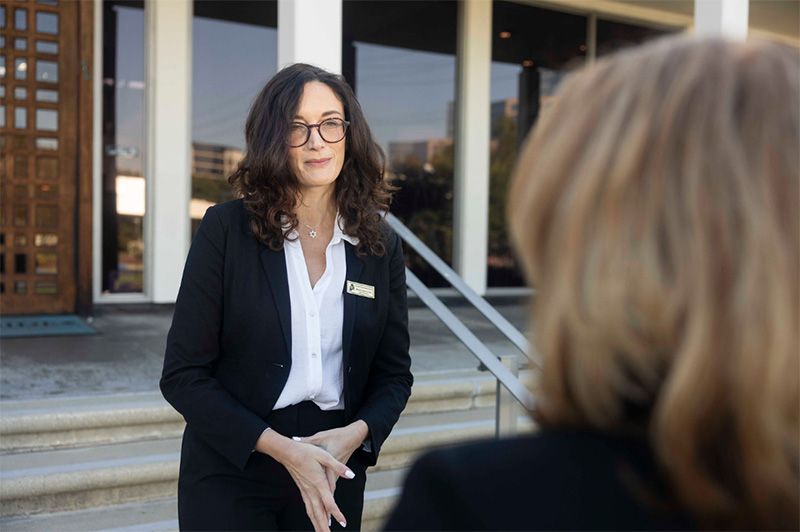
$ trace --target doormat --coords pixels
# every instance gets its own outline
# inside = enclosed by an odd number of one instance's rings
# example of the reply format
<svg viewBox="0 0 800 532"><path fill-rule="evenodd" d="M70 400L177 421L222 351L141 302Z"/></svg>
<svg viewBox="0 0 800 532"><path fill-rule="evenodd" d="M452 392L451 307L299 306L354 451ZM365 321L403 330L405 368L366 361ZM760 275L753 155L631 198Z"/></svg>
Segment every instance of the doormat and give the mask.
<svg viewBox="0 0 800 532"><path fill-rule="evenodd" d="M0 338L36 337L45 336L84 335L96 334L98 332L77 315L26 315L22 316L8 316L0 317Z"/></svg>

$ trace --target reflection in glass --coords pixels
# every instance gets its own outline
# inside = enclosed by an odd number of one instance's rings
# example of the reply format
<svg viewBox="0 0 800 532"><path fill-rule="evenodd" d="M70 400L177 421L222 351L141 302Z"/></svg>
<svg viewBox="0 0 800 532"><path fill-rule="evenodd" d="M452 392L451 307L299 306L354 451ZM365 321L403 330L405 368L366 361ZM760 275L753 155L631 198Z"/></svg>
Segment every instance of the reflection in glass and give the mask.
<svg viewBox="0 0 800 532"><path fill-rule="evenodd" d="M15 294L19 295L23 295L27 294L27 282L25 281L15 281L14 284L14 290Z"/></svg>
<svg viewBox="0 0 800 532"><path fill-rule="evenodd" d="M1 105L0 106L0 127L5 127L5 106Z"/></svg>
<svg viewBox="0 0 800 532"><path fill-rule="evenodd" d="M506 213L507 189L520 145L542 110L552 103L553 93L568 71L585 63L587 21L585 17L511 2L497 1L493 5L493 34L491 77L489 231L487 266L487 287L525 286L524 279L512 253L506 226Z"/></svg>
<svg viewBox="0 0 800 532"><path fill-rule="evenodd" d="M5 78L6 73L6 69L5 56L0 55L0 78Z"/></svg>
<svg viewBox="0 0 800 532"><path fill-rule="evenodd" d="M27 236L24 234L17 233L15 236L14 241L14 245L17 247L23 247L27 245Z"/></svg>
<svg viewBox="0 0 800 532"><path fill-rule="evenodd" d="M15 30L23 31L27 29L27 9L15 9Z"/></svg>
<svg viewBox="0 0 800 532"><path fill-rule="evenodd" d="M56 83L58 80L58 63L51 61L37 60L36 65L36 80L52 83Z"/></svg>
<svg viewBox="0 0 800 532"><path fill-rule="evenodd" d="M456 36L457 4L453 2L392 2L366 1L343 3L343 30L345 35L343 71L355 90L374 135L387 155L387 177L398 189L390 210L446 262L452 262L454 148L453 143L456 76ZM417 276L429 286L450 286L412 250L407 250L407 262ZM375 30L374 20L392 20L396 22Z"/></svg>
<svg viewBox="0 0 800 532"><path fill-rule="evenodd" d="M21 58L17 58L19 59L15 59L15 70L14 75L15 79L27 79L27 73L28 65L26 60Z"/></svg>
<svg viewBox="0 0 800 532"><path fill-rule="evenodd" d="M618 22L598 19L597 24L597 42L596 47L598 57L611 53L620 49L641 44L651 39L666 35L675 31Z"/></svg>
<svg viewBox="0 0 800 532"><path fill-rule="evenodd" d="M193 55L204 59L193 62L192 83L192 189L190 208L193 235L208 206L234 198L233 191L226 179L236 170L245 150L244 125L251 102L263 85L277 70L277 2L250 3L248 10L255 13L233 13L225 1L204 1L194 2L193 33Z"/></svg>
<svg viewBox="0 0 800 532"><path fill-rule="evenodd" d="M40 150L58 150L58 138L50 138L40 137L36 139L36 148Z"/></svg>
<svg viewBox="0 0 800 532"><path fill-rule="evenodd" d="M143 162L145 142L143 119L145 115L144 96L144 20L143 1L114 1L102 2L103 21L102 124L102 224L101 289L103 293L139 293L143 292L144 254L145 246L143 228L144 203L136 214L118 211L118 203L127 199L118 197L118 177L136 178L146 188Z"/></svg>
<svg viewBox="0 0 800 532"><path fill-rule="evenodd" d="M14 127L18 129L23 129L27 128L27 109L23 107L14 107Z"/></svg>
<svg viewBox="0 0 800 532"><path fill-rule="evenodd" d="M57 253L48 252L46 253L34 253L34 273L45 275L53 275L57 274Z"/></svg>
<svg viewBox="0 0 800 532"><path fill-rule="evenodd" d="M40 40L36 40L36 51L40 53L57 54L58 52L58 43L56 42Z"/></svg>
<svg viewBox="0 0 800 532"><path fill-rule="evenodd" d="M53 295L57 294L58 290L57 283L50 281L35 281L35 293L38 295Z"/></svg>
<svg viewBox="0 0 800 532"><path fill-rule="evenodd" d="M58 111L47 109L36 109L36 129L47 131L57 131L58 127Z"/></svg>
<svg viewBox="0 0 800 532"><path fill-rule="evenodd" d="M36 89L36 100L43 102L58 102L58 92L52 90Z"/></svg>
<svg viewBox="0 0 800 532"><path fill-rule="evenodd" d="M37 247L50 247L58 245L58 235L54 233L36 233L34 236L34 245Z"/></svg>
<svg viewBox="0 0 800 532"><path fill-rule="evenodd" d="M36 31L40 33L53 34L58 34L58 14L40 11L36 12Z"/></svg>

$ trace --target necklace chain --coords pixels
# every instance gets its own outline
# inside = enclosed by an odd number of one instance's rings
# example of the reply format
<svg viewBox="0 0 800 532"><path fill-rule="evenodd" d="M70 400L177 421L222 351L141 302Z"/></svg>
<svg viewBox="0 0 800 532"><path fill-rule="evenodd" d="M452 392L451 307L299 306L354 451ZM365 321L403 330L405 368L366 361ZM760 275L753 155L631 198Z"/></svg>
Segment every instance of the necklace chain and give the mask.
<svg viewBox="0 0 800 532"><path fill-rule="evenodd" d="M298 218L298 221L307 228L309 229L308 233L307 233L309 237L313 239L317 237L318 233L317 228L321 225L321 221L316 227L313 227L307 224Z"/></svg>

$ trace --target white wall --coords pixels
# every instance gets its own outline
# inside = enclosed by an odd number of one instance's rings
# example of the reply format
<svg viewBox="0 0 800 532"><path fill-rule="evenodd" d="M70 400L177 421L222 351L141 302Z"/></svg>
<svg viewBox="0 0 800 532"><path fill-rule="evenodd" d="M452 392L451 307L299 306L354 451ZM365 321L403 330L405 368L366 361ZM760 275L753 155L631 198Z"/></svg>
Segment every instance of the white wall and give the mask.
<svg viewBox="0 0 800 532"><path fill-rule="evenodd" d="M278 69L297 62L308 63L337 74L341 73L342 39L342 0L278 0Z"/></svg>
<svg viewBox="0 0 800 532"><path fill-rule="evenodd" d="M486 289L488 242L491 84L491 51L492 5L490 1L473 0L459 3L458 27L456 126L454 178L454 224L453 267L471 288L480 294L484 294Z"/></svg>
<svg viewBox="0 0 800 532"><path fill-rule="evenodd" d="M192 71L192 0L170 0L147 2L146 7L147 108L147 215L145 219L146 256L145 273L145 291L153 302L164 303L175 301L189 245L191 229L189 211L191 191L191 93Z"/></svg>

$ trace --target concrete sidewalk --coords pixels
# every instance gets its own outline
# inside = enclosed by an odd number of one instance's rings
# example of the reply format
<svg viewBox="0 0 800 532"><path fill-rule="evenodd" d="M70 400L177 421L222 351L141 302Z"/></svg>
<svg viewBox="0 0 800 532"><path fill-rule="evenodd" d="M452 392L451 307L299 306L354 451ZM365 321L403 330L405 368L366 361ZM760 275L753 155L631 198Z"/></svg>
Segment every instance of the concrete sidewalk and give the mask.
<svg viewBox="0 0 800 532"><path fill-rule="evenodd" d="M170 327L173 305L127 304L123 305L96 305L92 326L98 330L97 335L6 339L0 340L0 400L14 400L66 396L157 391L162 366L166 335ZM410 298L409 325L411 337L412 371L416 373L441 372L477 368L478 361L427 308L421 308L418 299ZM447 298L448 307L496 354L519 354L515 347L509 342L473 308L457 298ZM489 300L517 329L524 330L527 323L527 307L524 298L499 297Z"/></svg>

